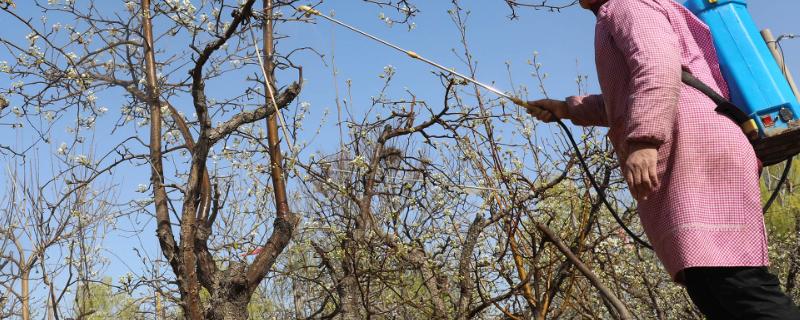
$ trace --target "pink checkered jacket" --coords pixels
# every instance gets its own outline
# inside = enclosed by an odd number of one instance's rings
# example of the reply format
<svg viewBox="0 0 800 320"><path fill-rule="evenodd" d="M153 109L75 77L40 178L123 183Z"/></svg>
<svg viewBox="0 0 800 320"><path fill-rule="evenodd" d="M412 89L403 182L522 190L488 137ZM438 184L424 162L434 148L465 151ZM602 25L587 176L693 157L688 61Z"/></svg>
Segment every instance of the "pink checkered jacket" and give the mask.
<svg viewBox="0 0 800 320"><path fill-rule="evenodd" d="M658 174L660 185L648 199L638 203L639 215L644 229L660 260L673 278L684 268L696 266L768 266L767 238L760 206L759 174L760 166L752 148L738 126L733 121L714 111L715 104L703 94L681 83L682 66L714 89L727 96L727 85L721 75L709 28L682 6L671 0L611 0L598 10L595 39L596 63L602 95L569 97L567 101L575 124L609 127L608 135L622 164L626 158L628 145L633 142L648 142L658 146Z"/></svg>

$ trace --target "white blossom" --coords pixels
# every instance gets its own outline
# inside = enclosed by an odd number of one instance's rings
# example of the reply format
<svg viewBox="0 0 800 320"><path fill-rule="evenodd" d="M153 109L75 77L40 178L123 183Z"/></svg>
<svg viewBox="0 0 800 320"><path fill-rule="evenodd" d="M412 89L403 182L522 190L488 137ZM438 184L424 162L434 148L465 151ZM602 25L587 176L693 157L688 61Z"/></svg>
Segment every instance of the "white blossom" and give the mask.
<svg viewBox="0 0 800 320"><path fill-rule="evenodd" d="M385 23L390 27L392 26L394 22L387 16L383 13L379 13L378 18L384 22Z"/></svg>
<svg viewBox="0 0 800 320"><path fill-rule="evenodd" d="M62 142L57 150L58 155L62 155L62 156L66 154L67 150L67 144L64 142Z"/></svg>
<svg viewBox="0 0 800 320"><path fill-rule="evenodd" d="M67 78L72 79L78 78L78 76L79 76L77 72L74 68L70 67L67 72Z"/></svg>
<svg viewBox="0 0 800 320"><path fill-rule="evenodd" d="M94 105L97 99L97 96L91 91L89 91L88 94L87 98L87 102L92 105Z"/></svg>
<svg viewBox="0 0 800 320"><path fill-rule="evenodd" d="M87 166L91 165L91 163L88 157L84 155L78 155L73 158L73 159L75 162L81 165Z"/></svg>
<svg viewBox="0 0 800 320"><path fill-rule="evenodd" d="M30 32L26 37L26 38L31 46L32 46L39 37L39 35L34 32Z"/></svg>
<svg viewBox="0 0 800 320"><path fill-rule="evenodd" d="M354 159L350 161L351 165L352 165L356 168L364 168L368 167L368 164L365 159L362 155L359 155L354 158Z"/></svg>
<svg viewBox="0 0 800 320"><path fill-rule="evenodd" d="M379 74L379 78L390 78L396 73L396 69L391 65L387 65L383 68L383 72L380 76Z"/></svg>

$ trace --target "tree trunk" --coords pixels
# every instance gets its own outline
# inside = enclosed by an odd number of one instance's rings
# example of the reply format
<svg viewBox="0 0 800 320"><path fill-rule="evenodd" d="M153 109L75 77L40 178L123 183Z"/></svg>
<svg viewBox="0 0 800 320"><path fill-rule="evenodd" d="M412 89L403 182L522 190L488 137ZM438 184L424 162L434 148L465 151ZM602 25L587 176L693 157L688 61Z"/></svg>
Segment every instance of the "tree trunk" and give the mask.
<svg viewBox="0 0 800 320"><path fill-rule="evenodd" d="M361 319L359 312L359 290L356 276L357 244L354 240L345 240L343 243L344 256L342 260L342 271L343 277L341 280L341 284L344 294L340 297L341 301L341 315L343 320L354 320Z"/></svg>
<svg viewBox="0 0 800 320"><path fill-rule="evenodd" d="M46 320L53 320L55 319L54 314L53 301L51 297L48 297L47 304Z"/></svg>
<svg viewBox="0 0 800 320"><path fill-rule="evenodd" d="M302 283L296 279L292 279L292 284L294 311L296 319L301 319L305 318L303 311L304 300L303 297L303 292L301 287Z"/></svg>
<svg viewBox="0 0 800 320"><path fill-rule="evenodd" d="M31 320L30 307L30 290L29 286L30 278L30 269L25 269L21 274L21 293L22 315L22 320Z"/></svg>
<svg viewBox="0 0 800 320"><path fill-rule="evenodd" d="M169 262L178 279L178 286L181 293L182 307L187 317L191 319L201 319L198 283L196 277L196 264L193 249L193 238L186 238L187 228L193 228L193 221L182 221L181 227L182 245L181 256L178 255L177 246L172 232L168 209L168 199L164 185L163 164L161 145L162 133L162 118L156 73L154 50L154 45L150 7L150 0L141 0L145 56L145 72L147 83L147 101L150 108L150 140L151 184L153 188L153 196L158 224L157 229L157 234L162 252Z"/></svg>
<svg viewBox="0 0 800 320"><path fill-rule="evenodd" d="M233 263L228 269L218 272L215 278L212 287L210 299L205 311L205 320L235 320L248 319L249 316L247 308L251 299L253 291L249 290L247 283L246 272L246 266L241 263Z"/></svg>
<svg viewBox="0 0 800 320"><path fill-rule="evenodd" d="M166 319L164 311L165 311L162 302L161 294L158 290L155 293L155 319L157 320L161 319L162 320Z"/></svg>

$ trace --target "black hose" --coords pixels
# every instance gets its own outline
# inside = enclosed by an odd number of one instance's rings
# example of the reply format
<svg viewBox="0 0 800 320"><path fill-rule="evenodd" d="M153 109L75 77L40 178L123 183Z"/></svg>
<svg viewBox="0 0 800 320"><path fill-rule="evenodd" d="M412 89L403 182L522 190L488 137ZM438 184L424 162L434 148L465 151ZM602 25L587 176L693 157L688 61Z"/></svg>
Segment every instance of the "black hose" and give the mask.
<svg viewBox="0 0 800 320"><path fill-rule="evenodd" d="M775 189L766 203L763 208L763 214L766 214L768 210L771 206L777 197L783 185L787 179L793 161L793 157L790 157L786 162L783 172L779 180Z"/></svg>
<svg viewBox="0 0 800 320"><path fill-rule="evenodd" d="M642 239L626 226L617 212L613 209L606 196L604 190L600 187L595 178L591 173L590 169L584 158L576 141L575 141L571 131L560 119L556 119L557 124L563 129L576 154L584 172L603 203L612 215L615 220L632 239L644 247L653 250L653 248L649 243ZM787 160L782 174L775 189L762 209L765 215L776 199L783 185L786 181L792 165L793 156Z"/></svg>
<svg viewBox="0 0 800 320"><path fill-rule="evenodd" d="M647 242L635 234L627 227L618 214L612 207L607 198L604 191L596 181L594 176L591 173L590 169L581 153L576 141L575 141L571 131L560 119L556 118L555 120L558 124L565 132L574 149L584 171L590 182L598 194L598 195L615 220L632 239L644 247L653 250L653 247Z"/></svg>

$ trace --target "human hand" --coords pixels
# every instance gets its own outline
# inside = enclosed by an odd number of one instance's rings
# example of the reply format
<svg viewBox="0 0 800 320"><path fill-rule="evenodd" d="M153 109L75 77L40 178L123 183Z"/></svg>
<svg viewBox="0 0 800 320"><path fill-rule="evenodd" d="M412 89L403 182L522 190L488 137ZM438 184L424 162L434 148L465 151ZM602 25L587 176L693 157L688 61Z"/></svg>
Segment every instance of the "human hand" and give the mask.
<svg viewBox="0 0 800 320"><path fill-rule="evenodd" d="M648 196L657 188L659 183L657 175L657 162L658 152L656 147L650 144L639 143L629 144L629 153L623 168L623 172L625 179L634 198L638 200L647 200Z"/></svg>
<svg viewBox="0 0 800 320"><path fill-rule="evenodd" d="M539 100L526 102L526 107L527 113L544 122L552 122L558 119L569 119L569 111L566 102L564 101L549 99L543 99Z"/></svg>

